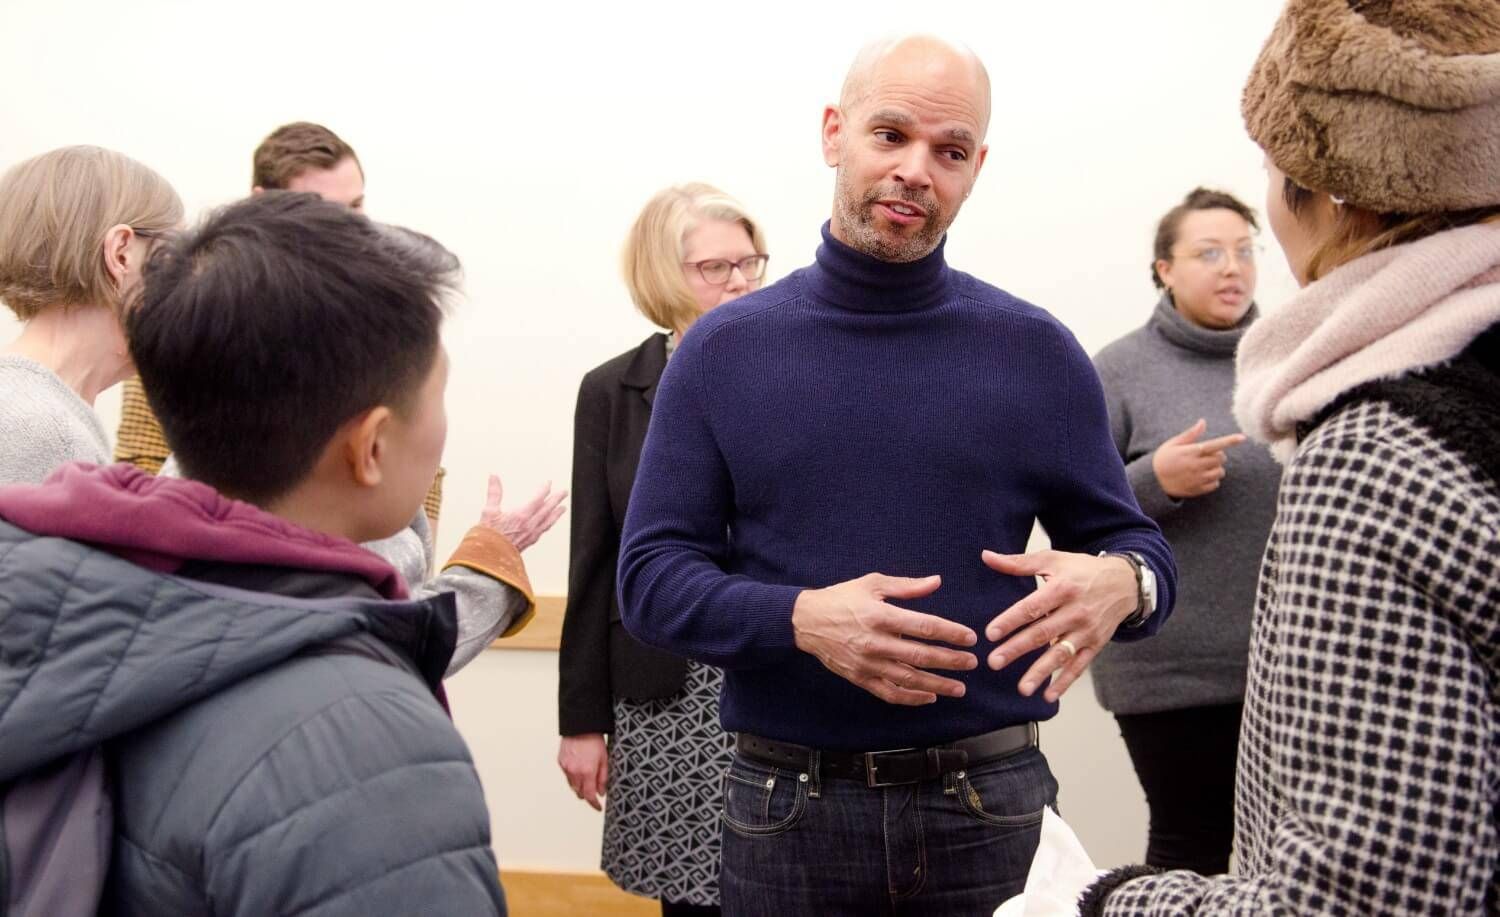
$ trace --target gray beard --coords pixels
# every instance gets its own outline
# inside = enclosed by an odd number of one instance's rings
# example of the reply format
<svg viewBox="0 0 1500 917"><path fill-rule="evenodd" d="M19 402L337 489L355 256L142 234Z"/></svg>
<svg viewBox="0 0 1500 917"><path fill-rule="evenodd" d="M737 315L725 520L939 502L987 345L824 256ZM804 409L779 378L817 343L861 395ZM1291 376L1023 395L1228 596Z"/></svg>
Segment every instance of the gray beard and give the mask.
<svg viewBox="0 0 1500 917"><path fill-rule="evenodd" d="M876 189L861 197L855 190L847 185L844 172L840 167L836 174L836 206L847 244L859 251L884 262L905 263L917 261L929 255L940 243L950 221L931 198L909 193L886 194ZM918 204L927 212L927 219L917 233L907 237L890 237L881 234L874 225L873 206L883 198L902 198Z"/></svg>

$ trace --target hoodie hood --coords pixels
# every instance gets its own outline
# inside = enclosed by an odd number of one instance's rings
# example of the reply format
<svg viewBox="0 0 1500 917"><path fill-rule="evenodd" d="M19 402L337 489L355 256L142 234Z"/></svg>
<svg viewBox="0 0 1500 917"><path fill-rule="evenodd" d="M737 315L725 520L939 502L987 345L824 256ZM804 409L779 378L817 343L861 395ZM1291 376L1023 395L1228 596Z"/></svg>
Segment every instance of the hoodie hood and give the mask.
<svg viewBox="0 0 1500 917"><path fill-rule="evenodd" d="M126 463L100 467L76 462L59 468L40 486L23 485L0 488L0 518L34 534L64 538L98 547L153 570L172 573L188 560L284 567L358 575L386 598L400 599L408 596L406 584L388 562L350 541L306 529L252 505L227 498L205 484L178 478L154 476Z"/></svg>
<svg viewBox="0 0 1500 917"><path fill-rule="evenodd" d="M380 641L410 661L427 684L437 691L456 638L456 612L451 594L420 601L383 600L374 596L405 597L405 585L385 561L349 542L310 532L193 482L155 478L128 466L93 467L74 465L59 470L45 485L0 488L0 693L0 783L48 762L130 732L313 648L346 638ZM168 572L191 560L286 567L316 576L357 576L369 585L369 595L329 599L298 599L184 579Z"/></svg>

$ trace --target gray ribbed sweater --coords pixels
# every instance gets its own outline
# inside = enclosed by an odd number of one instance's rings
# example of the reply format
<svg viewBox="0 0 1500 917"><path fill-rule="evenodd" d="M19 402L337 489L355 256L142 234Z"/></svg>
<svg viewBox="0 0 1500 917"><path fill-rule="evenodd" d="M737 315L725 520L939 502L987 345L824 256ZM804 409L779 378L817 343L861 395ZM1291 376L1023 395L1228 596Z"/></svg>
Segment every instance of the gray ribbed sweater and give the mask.
<svg viewBox="0 0 1500 917"><path fill-rule="evenodd" d="M1256 315L1254 309L1236 329L1213 331L1189 323L1164 296L1145 326L1104 348L1094 359L1104 387L1113 437L1127 468L1128 479L1142 509L1159 523L1177 558L1180 586L1173 617L1153 640L1106 646L1091 668L1099 704L1117 714L1134 714L1238 702L1244 695L1250 625L1262 554L1273 519L1281 468L1262 445L1250 442L1229 449L1222 488L1203 497L1175 500L1162 490L1151 465L1154 452L1165 440L1184 431L1202 416L1209 423L1204 440L1240 431L1231 413L1235 346Z"/></svg>
<svg viewBox="0 0 1500 917"><path fill-rule="evenodd" d="M110 448L107 434L96 413L53 372L35 361L14 354L0 354L0 484L39 483L60 465L74 461L84 461L97 464L110 462Z"/></svg>

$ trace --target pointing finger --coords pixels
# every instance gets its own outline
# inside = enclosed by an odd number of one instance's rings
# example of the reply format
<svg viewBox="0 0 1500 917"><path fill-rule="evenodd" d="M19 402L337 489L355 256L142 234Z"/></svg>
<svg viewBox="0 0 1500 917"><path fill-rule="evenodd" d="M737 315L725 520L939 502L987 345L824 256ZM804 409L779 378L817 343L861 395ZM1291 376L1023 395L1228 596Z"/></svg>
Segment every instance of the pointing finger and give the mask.
<svg viewBox="0 0 1500 917"><path fill-rule="evenodd" d="M1246 435L1237 433L1205 441L1199 445L1201 455L1220 453L1227 449L1240 444L1246 441Z"/></svg>

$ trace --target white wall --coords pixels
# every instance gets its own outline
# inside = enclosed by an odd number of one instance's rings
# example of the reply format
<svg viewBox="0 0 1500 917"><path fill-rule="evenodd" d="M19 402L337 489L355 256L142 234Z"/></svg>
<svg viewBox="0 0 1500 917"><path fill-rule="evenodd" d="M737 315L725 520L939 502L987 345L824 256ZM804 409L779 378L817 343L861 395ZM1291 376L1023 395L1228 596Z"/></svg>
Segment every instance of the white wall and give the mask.
<svg viewBox="0 0 1500 917"><path fill-rule="evenodd" d="M817 135L821 106L834 97L847 60L862 41L892 30L923 28L959 33L988 61L996 91L988 163L951 236L949 261L1055 312L1092 352L1142 322L1156 298L1146 273L1155 219L1195 183L1221 186L1258 205L1265 195L1260 153L1245 136L1238 115L1239 89L1280 5L1279 0L1034 3L954 2L914 19L906 2L707 4L701 2L507 5L436 0L415 4L261 2L252 4L149 0L127 3L0 0L0 167L58 145L88 142L114 147L147 162L172 180L194 213L247 191L251 149L275 125L300 118L328 123L357 148L367 169L370 214L429 232L454 249L466 263L468 298L448 327L452 359L445 548L480 509L485 472L499 470L518 499L549 478L565 485L569 475L572 404L580 375L651 331L632 311L615 272L619 242L640 204L661 185L691 179L712 181L742 198L767 226L774 277L808 261L829 208L833 175L821 163ZM491 651L453 682L459 724L473 745L494 814L497 851L506 864L589 869L597 860L599 819L569 795L555 767L555 654ZM1063 807L1102 864L1137 859L1143 849L1144 807L1113 724L1080 684L1043 740L1063 781ZM565 590L567 539L560 530L527 554L535 585L548 594ZM1258 299L1273 307L1293 286L1269 237ZM98 406L112 429L119 411L112 393ZM14 332L0 319L0 341Z"/></svg>

